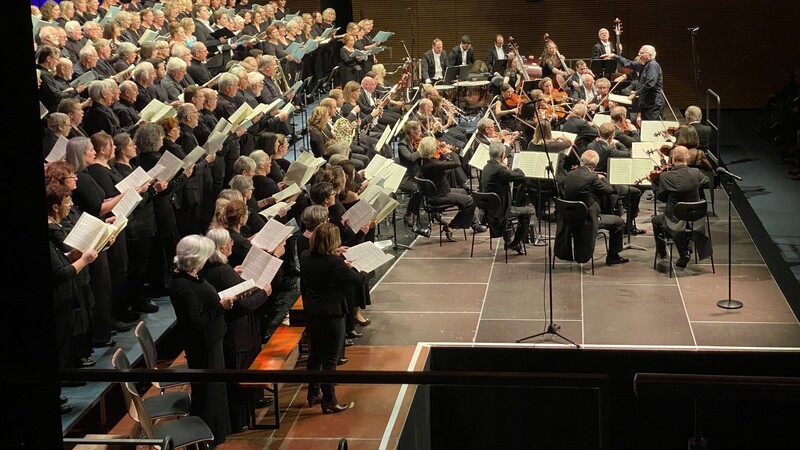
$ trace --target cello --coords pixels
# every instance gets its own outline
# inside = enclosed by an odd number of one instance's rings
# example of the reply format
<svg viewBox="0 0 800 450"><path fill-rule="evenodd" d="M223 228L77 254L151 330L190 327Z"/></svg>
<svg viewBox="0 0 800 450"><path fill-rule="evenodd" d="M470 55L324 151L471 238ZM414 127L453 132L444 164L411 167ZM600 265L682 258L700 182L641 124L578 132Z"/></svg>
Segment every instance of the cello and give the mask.
<svg viewBox="0 0 800 450"><path fill-rule="evenodd" d="M548 33L544 33L543 38L546 46L552 43L556 48L556 54L558 58L561 65L561 69L566 73L564 74L554 74L554 78L560 90L566 87L568 79L573 75L574 71L568 67L562 54L558 51L558 47L556 43L550 38ZM540 63L544 66L545 63L544 60Z"/></svg>

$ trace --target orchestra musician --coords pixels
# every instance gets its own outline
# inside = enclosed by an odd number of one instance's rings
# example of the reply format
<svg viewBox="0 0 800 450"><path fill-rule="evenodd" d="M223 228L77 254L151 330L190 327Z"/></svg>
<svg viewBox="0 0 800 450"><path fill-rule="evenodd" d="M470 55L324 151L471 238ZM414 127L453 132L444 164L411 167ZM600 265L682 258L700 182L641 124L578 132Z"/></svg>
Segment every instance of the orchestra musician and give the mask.
<svg viewBox="0 0 800 450"><path fill-rule="evenodd" d="M638 61L628 59L612 53L607 53L601 56L607 60L614 60L626 67L639 72L639 78L636 90L631 92L630 98L638 97L639 103L641 120L659 120L662 116L662 112L665 102L663 91L663 76L661 68L656 59L656 49L651 45L643 45L639 51L638 56Z"/></svg>
<svg viewBox="0 0 800 450"><path fill-rule="evenodd" d="M698 138L698 145L697 147L703 150L708 150L712 132L712 128L709 126L701 123L702 115L701 109L698 106L692 105L687 107L684 116L687 127L695 128ZM676 138L680 138L680 134L685 128L680 126L675 133Z"/></svg>
<svg viewBox="0 0 800 450"><path fill-rule="evenodd" d="M666 248L664 240L657 237L666 229L673 239L680 255L676 263L676 267L685 268L690 260L689 250L685 237L686 223L674 217L674 209L678 202L699 201L699 190L706 181L706 177L696 168L687 166L688 152L685 147L679 146L671 150L672 168L660 174L656 198L666 203L665 212L657 215L652 220L653 232L655 237L657 253L660 258L666 259ZM705 226L705 221L700 220L695 222L693 229L693 237L699 260L711 256L713 249L706 233Z"/></svg>
<svg viewBox="0 0 800 450"><path fill-rule="evenodd" d="M632 149L633 142L641 142L640 133L627 117L628 113L626 108L623 106L614 106L611 110L611 120L615 127L615 134L614 138L629 149Z"/></svg>
<svg viewBox="0 0 800 450"><path fill-rule="evenodd" d="M606 78L600 78L594 82L595 92L595 98L587 103L588 110L594 113L608 113L614 102L609 102L608 97L609 91L611 86L610 81Z"/></svg>
<svg viewBox="0 0 800 450"><path fill-rule="evenodd" d="M448 64L449 66L468 65L472 65L475 60L470 37L467 35L463 35L460 42L450 51Z"/></svg>
<svg viewBox="0 0 800 450"><path fill-rule="evenodd" d="M608 122L601 125L599 129L600 134L597 140L593 141L587 146L587 150L594 150L598 155L598 161L595 167L595 171L603 173L608 173L608 158L627 158L631 157L631 151L622 144L614 140L613 136L616 128L612 123ZM640 189L632 186L614 184L614 192L624 203L628 208L626 220L626 228L631 235L636 235L645 233L645 231L635 228L633 222L638 215L639 205L642 193ZM612 199L612 205L616 203L616 199Z"/></svg>
<svg viewBox="0 0 800 450"><path fill-rule="evenodd" d="M398 143L398 163L407 169L399 186L400 191L410 195L406 213L403 218L404 223L412 228L415 233L425 236L426 232L416 227L416 220L419 216L419 208L422 200L422 196L414 178L419 176L420 170L419 160L420 156L418 148L423 136L419 122L412 120L406 122L404 129L405 135ZM430 230L428 227L426 237L430 236Z"/></svg>
<svg viewBox="0 0 800 450"><path fill-rule="evenodd" d="M574 88L571 96L572 98L588 105L596 100L598 94L597 93L594 86L595 82L593 76L588 73L581 74L582 83L578 87Z"/></svg>
<svg viewBox="0 0 800 450"><path fill-rule="evenodd" d="M489 159L481 172L480 183L480 192L492 192L497 194L501 200L497 208L484 211L490 231L490 236L503 236L505 248L512 250L521 255L525 253L521 244L526 239L531 217L534 211L531 206L512 206L510 183L522 183L526 181L526 176L519 168L512 171L505 167L506 153L506 147L500 142L492 142L489 146ZM507 219L517 217L517 226L515 231L507 230Z"/></svg>
<svg viewBox="0 0 800 450"><path fill-rule="evenodd" d="M491 70L496 60L509 59L513 59L513 52L508 49L504 44L504 38L501 34L497 34L495 38L495 42L493 47L489 50L486 62L488 68ZM494 73L495 76L502 76L502 74L498 73Z"/></svg>
<svg viewBox="0 0 800 450"><path fill-rule="evenodd" d="M600 59L602 56L610 53L616 55L621 55L622 51L622 43L617 47L609 41L610 32L605 28L601 28L598 33L599 42L595 44L592 50L592 59Z"/></svg>
<svg viewBox="0 0 800 450"><path fill-rule="evenodd" d="M585 119L587 108L585 104L576 104L573 107L566 120L561 127L561 131L573 133L577 134L574 144L576 145L578 153L582 154L590 142L594 141L599 136L597 128L589 124Z"/></svg>
<svg viewBox="0 0 800 450"><path fill-rule="evenodd" d="M379 104L376 95L376 91L377 83L374 78L368 77L364 77L361 81L361 91L358 98L357 103L361 109L366 114L371 114L376 107L379 111L378 116L378 123L384 125L390 125L394 126L400 119L401 115L397 112L385 109L385 105Z"/></svg>
<svg viewBox="0 0 800 450"><path fill-rule="evenodd" d="M516 131L517 127L516 120L512 117L519 112L523 101L514 91L513 87L509 84L503 83L500 88L501 98L496 103L494 109L494 114L499 122L501 128L505 130Z"/></svg>
<svg viewBox="0 0 800 450"><path fill-rule="evenodd" d="M424 53L421 63L422 73L426 83L430 84L432 82L438 81L443 79L448 63L447 55L443 51L443 44L441 39L437 38L433 40L432 48Z"/></svg>
<svg viewBox="0 0 800 450"><path fill-rule="evenodd" d="M590 70L585 61L581 60L575 61L574 72L567 78L567 82L565 88L570 94L570 95L574 94L575 90L582 86L583 86L583 74L591 74L594 79L594 75Z"/></svg>
<svg viewBox="0 0 800 450"><path fill-rule="evenodd" d="M446 147L441 148L434 137L429 136L422 139L418 146L422 177L433 182L436 188L436 192L426 200L433 206L442 205L456 205L459 210L455 217L448 223L443 222L443 232L448 241L455 242L452 230L457 229L472 228L475 233L481 233L486 231L486 227L480 224L475 218L476 206L471 196L467 195L465 189L451 188L446 175L447 170L460 168L460 163L451 159L453 153Z"/></svg>
<svg viewBox="0 0 800 450"><path fill-rule="evenodd" d="M542 66L542 77L549 77L554 78L556 75L564 77L566 79L569 75L567 68L562 66L561 61L561 56L554 41L548 40L545 45L540 61L540 65Z"/></svg>
<svg viewBox="0 0 800 450"><path fill-rule="evenodd" d="M585 223L578 224L565 222L559 218L554 249L558 258L564 260L572 260L583 263L589 261L593 256L596 239L596 232L598 228L609 230L610 239L606 265L610 265L627 263L629 259L622 257L619 253L623 248L624 221L616 215L601 214L601 205L605 197L614 194L614 187L607 182L606 176L593 172L599 160L598 154L592 150L587 150L580 157L581 166L569 172L565 178L563 195L565 200L576 201L581 201L588 207L589 213ZM568 237L569 228L580 225L580 229L572 231L574 236L572 241ZM574 239L574 253L572 247Z"/></svg>

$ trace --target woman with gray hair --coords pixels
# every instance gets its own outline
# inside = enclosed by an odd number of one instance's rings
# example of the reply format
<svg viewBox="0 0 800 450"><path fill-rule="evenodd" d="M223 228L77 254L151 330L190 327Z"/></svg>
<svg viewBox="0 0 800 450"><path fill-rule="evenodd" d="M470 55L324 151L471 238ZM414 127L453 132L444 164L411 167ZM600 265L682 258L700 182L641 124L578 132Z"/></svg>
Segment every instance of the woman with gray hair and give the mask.
<svg viewBox="0 0 800 450"><path fill-rule="evenodd" d="M220 298L214 287L198 274L215 250L215 245L210 239L199 235L188 235L181 239L176 247L174 261L175 267L169 287L169 296L175 312L177 329L184 347L188 367L192 369L224 369L223 340L227 330L224 318L226 310L232 309L235 297ZM227 389L223 383L198 383L191 383L192 400L190 410L190 415L201 417L213 432L215 446L224 442L231 429L228 411Z"/></svg>
<svg viewBox="0 0 800 450"><path fill-rule="evenodd" d="M235 301L232 308L224 313L227 331L223 340L223 351L225 368L247 370L261 350L261 326L255 311L265 303L272 291L271 285L267 284L261 288L253 290ZM232 287L245 281L240 275L228 262L227 257L231 255L233 242L228 231L223 228L208 230L206 237L213 241L215 249L201 271L201 275L219 292ZM251 389L243 389L234 383L229 383L227 389L230 421L233 432L242 432L248 430L248 421L254 410L255 404Z"/></svg>
<svg viewBox="0 0 800 450"><path fill-rule="evenodd" d="M62 138L67 139L72 128L70 117L63 113L57 112L49 115L47 122L47 127L44 131L42 145L44 158L47 158L57 142Z"/></svg>

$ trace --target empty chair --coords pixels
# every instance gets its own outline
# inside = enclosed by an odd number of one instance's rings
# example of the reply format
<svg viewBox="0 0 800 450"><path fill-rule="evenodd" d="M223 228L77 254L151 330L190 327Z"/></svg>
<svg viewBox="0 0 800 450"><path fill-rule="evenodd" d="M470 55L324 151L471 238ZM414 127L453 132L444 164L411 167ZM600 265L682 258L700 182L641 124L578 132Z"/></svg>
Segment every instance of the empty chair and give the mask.
<svg viewBox="0 0 800 450"><path fill-rule="evenodd" d="M142 349L146 368L151 369L157 369L157 354L156 347L148 328L143 321L140 321L135 328L135 335ZM188 382L160 382L154 381L152 384L162 392L169 387L171 387L189 384ZM185 365L175 368L187 368Z"/></svg>
<svg viewBox="0 0 800 450"><path fill-rule="evenodd" d="M167 436L172 437L176 449L184 448L191 446L209 448L208 442L213 441L214 437L212 432L206 423L199 417L191 416L178 420L163 422L158 424L154 423L141 397L132 383L122 383L124 388L129 394L143 433L147 438L156 439L162 439Z"/></svg>
<svg viewBox="0 0 800 450"><path fill-rule="evenodd" d="M143 399L144 406L147 410L151 419L156 421L169 418L184 417L188 415L191 402L189 394L180 390L179 392L171 392ZM121 348L117 348L112 358L112 364L115 369L130 369L131 365L125 353ZM139 417L133 405L133 401L127 389L123 386L121 386L129 414L133 420L140 422Z"/></svg>

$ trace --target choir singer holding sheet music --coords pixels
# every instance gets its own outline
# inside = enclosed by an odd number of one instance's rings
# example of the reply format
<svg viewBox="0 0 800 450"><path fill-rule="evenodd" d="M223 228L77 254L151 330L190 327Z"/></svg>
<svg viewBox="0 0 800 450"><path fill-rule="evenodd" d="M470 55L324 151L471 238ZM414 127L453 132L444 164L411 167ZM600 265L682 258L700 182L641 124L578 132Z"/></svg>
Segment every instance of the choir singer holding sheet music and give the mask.
<svg viewBox="0 0 800 450"><path fill-rule="evenodd" d="M323 223L316 228L310 237L309 248L300 255L301 271L301 290L306 318L306 329L310 339L307 370L335 370L345 337L345 317L348 313L347 292L364 283L364 275L350 268L348 263L340 255L341 242L338 228L330 223ZM354 405L339 404L333 383L310 384L307 398L309 407L319 403L324 414L341 412Z"/></svg>

